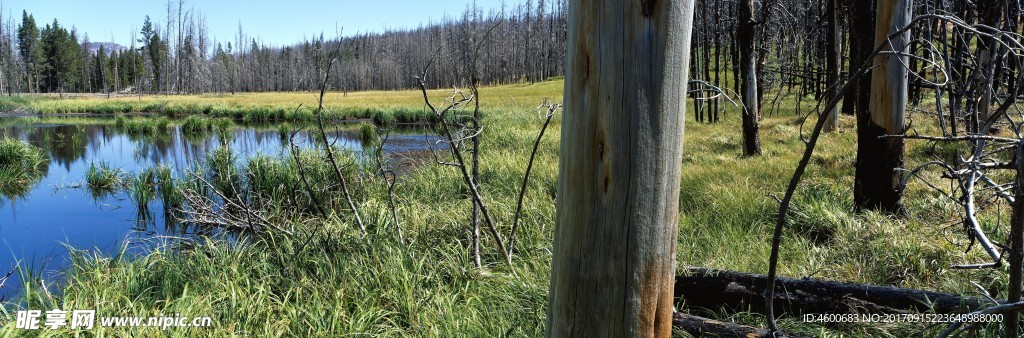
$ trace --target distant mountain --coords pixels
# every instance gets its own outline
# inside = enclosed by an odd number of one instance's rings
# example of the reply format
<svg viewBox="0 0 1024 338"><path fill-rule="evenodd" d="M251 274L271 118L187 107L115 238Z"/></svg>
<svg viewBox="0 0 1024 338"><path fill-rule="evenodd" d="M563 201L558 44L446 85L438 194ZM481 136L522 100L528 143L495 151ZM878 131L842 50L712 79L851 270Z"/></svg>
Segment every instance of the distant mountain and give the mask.
<svg viewBox="0 0 1024 338"><path fill-rule="evenodd" d="M116 43L110 42L91 42L85 45L90 51L92 53L97 53L101 46L103 46L105 51L109 53L115 50L120 52L126 50L127 48Z"/></svg>

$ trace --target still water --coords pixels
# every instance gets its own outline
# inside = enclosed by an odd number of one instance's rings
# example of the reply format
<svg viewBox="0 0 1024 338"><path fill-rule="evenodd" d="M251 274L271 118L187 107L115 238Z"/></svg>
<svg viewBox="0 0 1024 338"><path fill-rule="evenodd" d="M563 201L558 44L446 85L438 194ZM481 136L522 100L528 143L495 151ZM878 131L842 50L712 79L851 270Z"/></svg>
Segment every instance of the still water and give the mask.
<svg viewBox="0 0 1024 338"><path fill-rule="evenodd" d="M69 120L65 123L58 119L48 119L44 122L29 118L6 118L1 121L8 127L0 127L0 137L24 140L45 150L50 158L48 173L22 196L0 196L0 278L17 265L58 281L69 262L69 249L98 250L107 254L114 254L124 245L130 253L142 253L160 243L194 235L196 230L181 227L164 219L159 198L148 205L156 217L140 222L133 202L123 190L107 196L95 197L84 185L86 172L92 163L104 162L112 167L132 174L157 165L172 167L178 175L204 161L207 153L222 146L229 146L240 164L255 154L286 156L290 145L277 128L236 126L227 138L214 133L201 137L183 135L180 128L172 125L166 133L158 137L132 135L116 128L112 120ZM382 149L388 154L425 152L438 144L438 137L426 134L407 132L390 136ZM359 153L364 149L356 131L343 129L328 134L337 145ZM13 273L0 291L0 295L9 299L17 295L21 286L17 273Z"/></svg>

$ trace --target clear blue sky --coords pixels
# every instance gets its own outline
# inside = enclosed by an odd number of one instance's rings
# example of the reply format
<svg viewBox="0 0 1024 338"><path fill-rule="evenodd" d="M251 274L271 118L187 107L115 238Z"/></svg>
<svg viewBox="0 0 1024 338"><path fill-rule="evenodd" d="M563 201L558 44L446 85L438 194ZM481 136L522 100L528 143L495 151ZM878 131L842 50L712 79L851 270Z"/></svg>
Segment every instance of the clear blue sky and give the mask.
<svg viewBox="0 0 1024 338"><path fill-rule="evenodd" d="M192 8L205 15L210 37L224 43L235 40L240 22L246 35L258 38L268 44L277 46L295 43L323 32L326 38L335 36L336 27L342 27L346 36L368 31L379 32L387 28L412 28L431 20L438 21L446 15L458 18L472 0L314 0L186 0L184 9ZM160 0L0 0L5 21L10 14L20 23L22 9L33 15L40 27L57 19L63 27L75 26L81 38L87 32L92 42L111 41L124 45L129 44L133 27L137 33L147 15L162 27L166 18L166 1ZM477 0L478 6L484 9L485 16L490 9L499 10L503 1L511 8L526 0ZM172 0L172 5L177 7L177 0Z"/></svg>

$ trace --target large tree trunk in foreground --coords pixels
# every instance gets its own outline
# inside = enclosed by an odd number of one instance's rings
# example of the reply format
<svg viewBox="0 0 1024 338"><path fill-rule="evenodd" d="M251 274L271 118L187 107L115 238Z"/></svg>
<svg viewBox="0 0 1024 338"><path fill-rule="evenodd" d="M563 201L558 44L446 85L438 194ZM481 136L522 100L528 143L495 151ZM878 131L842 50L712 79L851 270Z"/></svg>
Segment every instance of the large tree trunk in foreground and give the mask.
<svg viewBox="0 0 1024 338"><path fill-rule="evenodd" d="M761 113L757 77L757 55L755 51L755 33L756 23L753 16L753 0L740 0L738 4L738 20L736 37L739 48L739 58L741 78L741 95L743 107L742 117L744 148L744 155L749 156L762 154L759 139L759 118Z"/></svg>
<svg viewBox="0 0 1024 338"><path fill-rule="evenodd" d="M842 314L865 313L869 314L924 313L965 313L984 308L992 303L982 299L935 292L891 287L808 279L778 278L774 302L776 308L795 315L806 314ZM764 312L764 293L768 279L763 275L702 268L688 268L689 274L676 278L676 296L684 301L687 311L692 312L696 309L705 309L716 311L723 308L740 311Z"/></svg>
<svg viewBox="0 0 1024 338"><path fill-rule="evenodd" d="M567 60L555 237L547 321L547 335L551 337L636 337L670 337L672 328L674 265L686 90L694 0L596 0L570 2Z"/></svg>
<svg viewBox="0 0 1024 338"><path fill-rule="evenodd" d="M874 60L875 67L872 72L868 116L858 111L858 147L854 193L855 206L859 209L869 209L895 213L900 210L900 200L902 193L900 189L900 174L897 169L902 168L904 160L904 140L900 138L879 139L883 135L903 134L905 128L904 122L907 100L908 71L905 65L909 65L907 56L910 37L909 30L887 42L888 35L906 26L910 22L912 0L879 0L876 7L875 34L875 46L886 44L882 52L877 55Z"/></svg>

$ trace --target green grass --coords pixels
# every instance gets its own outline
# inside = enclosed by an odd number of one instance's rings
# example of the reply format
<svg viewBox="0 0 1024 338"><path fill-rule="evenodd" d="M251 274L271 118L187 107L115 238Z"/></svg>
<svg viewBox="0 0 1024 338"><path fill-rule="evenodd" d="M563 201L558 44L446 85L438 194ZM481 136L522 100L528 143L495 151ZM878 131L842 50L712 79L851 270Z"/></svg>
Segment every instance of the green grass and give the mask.
<svg viewBox="0 0 1024 338"><path fill-rule="evenodd" d="M201 134L209 132L211 129L208 119L193 115L188 117L184 119L181 125L181 129L183 133L194 134Z"/></svg>
<svg viewBox="0 0 1024 338"><path fill-rule="evenodd" d="M176 181L172 169L167 166L161 165L154 168L153 169L157 193L162 202L165 215L172 215L184 205L184 200L181 194L182 184Z"/></svg>
<svg viewBox="0 0 1024 338"><path fill-rule="evenodd" d="M61 99L51 95L24 95L12 97L0 97L0 112L21 108L40 114L83 114L161 113L167 117L198 115L225 118L247 122L277 122L286 121L309 122L315 118L316 96L307 92L281 92L277 93L256 93L184 95L158 95L126 96L109 98L93 96L77 96ZM325 115L329 119L370 119L379 124L404 123L421 123L433 119L424 107L421 92L414 90L399 91L373 91L352 93L330 92L326 95ZM486 110L500 108L507 108L524 103L531 103L542 97L556 99L561 96L562 81L548 81L534 84L521 84L481 88L481 107ZM451 90L429 90L429 95L437 102L451 95Z"/></svg>
<svg viewBox="0 0 1024 338"><path fill-rule="evenodd" d="M208 134L214 132L223 135L231 131L236 126L233 120L229 118L208 118L195 115L191 115L180 121L182 122L180 124L182 133L195 136Z"/></svg>
<svg viewBox="0 0 1024 338"><path fill-rule="evenodd" d="M157 174L156 168L149 168L140 172L136 175L130 178L127 187L129 196L133 200L137 207L137 215L140 220L147 220L151 215L149 204L156 198Z"/></svg>
<svg viewBox="0 0 1024 338"><path fill-rule="evenodd" d="M142 117L126 118L118 115L115 119L115 127L121 131L133 136L143 136L147 137L160 136L166 136L169 130L170 124L170 120L165 117Z"/></svg>
<svg viewBox="0 0 1024 338"><path fill-rule="evenodd" d="M242 236L239 243L203 239L190 245L175 245L138 257L78 252L59 294L45 294L29 283L27 308L96 309L99 316L148 315L163 313L213 317L214 328L103 330L90 332L97 335L236 336L543 336L557 185L560 116L555 118L541 143L525 199L512 273L502 261L489 236L484 236L485 269L474 269L469 258L469 198L458 171L432 162L402 176L395 187L397 210L406 241L396 240L384 184L359 168L353 154L342 154L344 170L369 234L361 238L321 152L305 151L297 155L259 155L239 164L226 149L212 151L201 171L220 187L233 189L282 227L296 230L294 237L276 233ZM853 214L851 187L856 148L855 119L843 115L839 132L824 135L795 199L781 251L780 276L808 277L972 294L976 283L990 289L1005 286L1005 275L995 271L960 271L947 268L952 264L980 262L985 257L976 249L965 254L966 237L959 229L934 226L953 208L917 182L907 189L908 219L894 219L877 213ZM761 273L767 271L770 238L777 205L769 194L781 195L803 149L795 106L783 104L778 114L762 121L763 157L742 157L738 109L728 106L721 124L687 123L680 202L678 264ZM483 92L486 114L481 147L481 191L502 235L508 233L526 160L542 122L534 110L541 97L560 98L561 81L548 83L487 88ZM911 325L858 325L826 328L802 323L800 318L783 315L782 328L816 336L855 337L935 335L937 329ZM334 112L364 104L390 108L404 103L409 111L419 106L415 91L352 93L346 98L331 93L327 99ZM194 97L197 111L207 102L245 101L254 105L287 105L306 93ZM929 144L909 143L907 149L909 166L935 156L950 156L956 149L929 150ZM733 315L719 313L716 317L764 327L763 316L744 313ZM925 115L915 115L915 126L925 133L936 131ZM995 212L982 215L988 227L1000 219ZM309 175L310 190L298 177L300 167ZM67 332L38 331L28 335L59 336ZM803 111L809 111L815 102L805 97ZM20 332L6 324L0 335ZM196 187L196 182L180 178L178 184ZM162 184L163 178L135 181ZM993 230L993 238L1004 238L1006 234ZM279 126L281 134L292 128ZM782 102L796 102L791 95Z"/></svg>
<svg viewBox="0 0 1024 338"><path fill-rule="evenodd" d="M125 180L125 173L117 169L112 169L107 161L101 162L92 162L86 172L85 177L86 184L95 198L106 195L124 186Z"/></svg>
<svg viewBox="0 0 1024 338"><path fill-rule="evenodd" d="M376 142L379 138L377 127L373 125L369 124L361 124L359 127L359 137L363 145L370 145Z"/></svg>
<svg viewBox="0 0 1024 338"><path fill-rule="evenodd" d="M43 150L24 141L12 139L1 139L0 144L0 195L9 198L15 198L23 196L46 174L49 164L49 157Z"/></svg>

